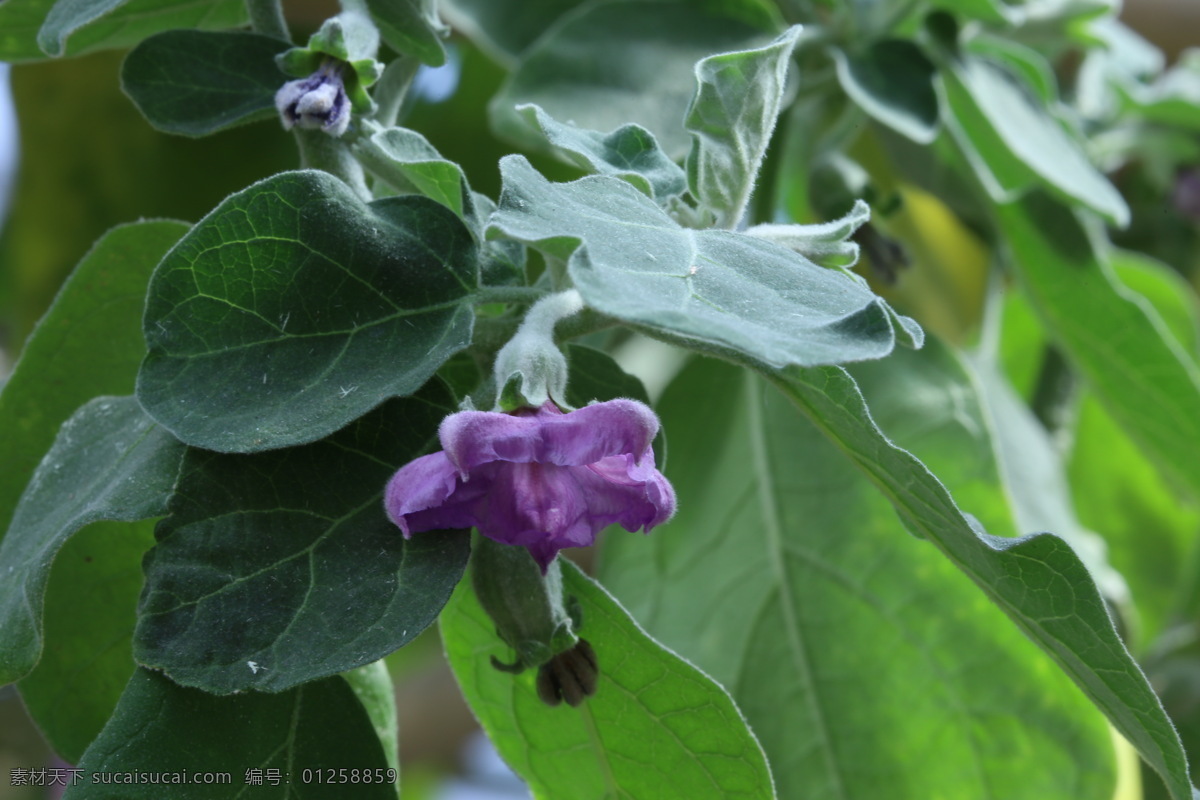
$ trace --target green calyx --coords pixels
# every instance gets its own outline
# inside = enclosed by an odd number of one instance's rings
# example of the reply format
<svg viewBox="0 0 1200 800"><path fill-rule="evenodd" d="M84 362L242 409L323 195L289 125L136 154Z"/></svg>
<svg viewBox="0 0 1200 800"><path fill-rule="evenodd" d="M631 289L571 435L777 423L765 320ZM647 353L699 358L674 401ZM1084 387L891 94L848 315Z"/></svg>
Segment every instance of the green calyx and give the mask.
<svg viewBox="0 0 1200 800"><path fill-rule="evenodd" d="M375 59L379 45L378 30L366 14L356 10L348 10L324 22L320 29L311 36L306 47L292 48L277 56L276 63L284 73L295 78L305 78L322 69L328 70L336 66L343 82L346 94L354 111L358 113L368 113L374 110L374 103L365 90L382 76L383 65Z"/></svg>
<svg viewBox="0 0 1200 800"><path fill-rule="evenodd" d="M470 568L472 584L481 604L495 624L498 636L516 652L516 659L508 665L493 658L493 666L503 671L517 673L544 665L560 654L570 650L580 641L577 632L581 622L578 611L572 612L571 604L564 594L560 566L557 560L552 562L544 576L528 551L523 547L508 545L477 535L473 544Z"/></svg>

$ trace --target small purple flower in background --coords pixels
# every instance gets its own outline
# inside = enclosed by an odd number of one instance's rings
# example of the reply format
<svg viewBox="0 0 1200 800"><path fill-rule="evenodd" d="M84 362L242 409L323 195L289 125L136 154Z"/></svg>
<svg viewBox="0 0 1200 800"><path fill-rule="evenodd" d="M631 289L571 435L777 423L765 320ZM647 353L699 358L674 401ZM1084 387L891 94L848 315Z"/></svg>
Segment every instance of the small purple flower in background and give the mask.
<svg viewBox="0 0 1200 800"><path fill-rule="evenodd" d="M343 66L333 59L329 59L309 77L288 82L276 93L275 102L286 130L296 125L302 128L320 129L335 137L341 136L347 129L351 116L351 104L346 92L342 75Z"/></svg>
<svg viewBox="0 0 1200 800"><path fill-rule="evenodd" d="M1194 222L1200 223L1200 167L1191 167L1182 170L1177 174L1172 193L1172 199L1175 209L1182 215Z"/></svg>
<svg viewBox="0 0 1200 800"><path fill-rule="evenodd" d="M526 547L544 572L562 547L591 546L599 530L616 522L630 531L647 531L670 518L675 509L675 493L665 477L656 469L651 444L660 424L651 409L635 400L619 399L590 405L565 414L551 401L536 409L520 409L513 413L463 411L445 418L438 431L444 450L416 459L400 469L388 484L385 494L386 511L407 537L416 532L436 529L475 527L485 536L502 543Z"/></svg>

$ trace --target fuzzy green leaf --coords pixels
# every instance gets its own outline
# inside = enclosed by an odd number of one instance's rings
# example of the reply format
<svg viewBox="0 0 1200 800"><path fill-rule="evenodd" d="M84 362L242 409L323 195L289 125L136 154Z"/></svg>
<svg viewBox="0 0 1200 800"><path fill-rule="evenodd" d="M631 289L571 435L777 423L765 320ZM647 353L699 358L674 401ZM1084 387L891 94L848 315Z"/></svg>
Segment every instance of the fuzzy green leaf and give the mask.
<svg viewBox="0 0 1200 800"><path fill-rule="evenodd" d="M82 781L66 790L65 800L160 800L167 795L175 800L219 800L242 795L283 800L331 800L346 797L350 785L353 796L365 800L395 800L395 779L367 713L343 678L334 677L278 694L247 693L230 697L219 697L179 686L153 671L139 668L129 682L111 720L80 761ZM161 783L97 782L98 774L185 774L190 780L171 783L167 793Z"/></svg>
<svg viewBox="0 0 1200 800"><path fill-rule="evenodd" d="M0 567L6 578L0 585L0 684L12 682L28 673L38 661L43 646L42 619L44 593L54 557L68 537L87 524L100 520L138 520L163 515L185 448L146 416L133 398L100 397L86 404L65 424L29 484L15 512L7 535L0 544Z"/></svg>
<svg viewBox="0 0 1200 800"><path fill-rule="evenodd" d="M468 301L478 282L478 252L468 228L447 208L422 196L390 197L364 205L344 183L321 171L279 174L231 196L206 217L167 255L151 280L144 329L149 351L138 378L138 397L149 413L187 443L224 452L249 452L311 442L330 434L391 397L414 393L446 359L470 343L474 312Z"/></svg>
<svg viewBox="0 0 1200 800"><path fill-rule="evenodd" d="M158 544L145 559L146 587L141 600L133 653L140 664L164 671L178 683L221 694L245 690L278 691L373 662L409 642L435 619L465 569L469 549L466 531L435 531L406 540L383 511L382 489L396 468L430 449L439 421L454 410L449 392L436 383L412 397L392 400L328 439L299 448L259 454L221 454L191 449L184 462L169 514L157 529Z"/></svg>
<svg viewBox="0 0 1200 800"><path fill-rule="evenodd" d="M578 600L584 624L579 632L595 650L599 673L598 690L577 708L547 706L539 699L532 670L516 676L493 668L490 657L511 662L513 652L496 635L494 626L467 583L456 592L440 621L447 656L466 698L503 757L531 787L534 797L561 800L607 797L695 798L701 797L774 798L771 776L763 752L727 693L707 676L648 637L606 591L568 562L563 562L564 590Z"/></svg>
<svg viewBox="0 0 1200 800"><path fill-rule="evenodd" d="M588 306L697 350L725 353L775 365L837 363L884 357L893 349L896 336L887 304L868 290L863 282L843 272L821 268L796 253L759 238L725 231L683 229L652 201L625 182L609 176L592 176L567 184L552 184L540 175L521 157L507 157L501 164L504 186L499 211L493 215L489 236L500 234L536 246L553 257L567 260L569 273Z"/></svg>
<svg viewBox="0 0 1200 800"><path fill-rule="evenodd" d="M801 26L796 25L765 47L710 56L700 61L694 69L698 85L684 120L685 127L692 134L692 148L687 160L688 184L692 194L714 217L716 227L731 228L740 222L752 192L782 105L792 52L800 38Z"/></svg>
<svg viewBox="0 0 1200 800"><path fill-rule="evenodd" d="M275 116L274 95L288 79L275 64L275 56L288 48L288 44L267 36L244 32L208 32L192 30L175 30L156 35L142 42L123 61L121 76L122 88L152 125L162 131L190 136L203 136L238 125Z"/></svg>

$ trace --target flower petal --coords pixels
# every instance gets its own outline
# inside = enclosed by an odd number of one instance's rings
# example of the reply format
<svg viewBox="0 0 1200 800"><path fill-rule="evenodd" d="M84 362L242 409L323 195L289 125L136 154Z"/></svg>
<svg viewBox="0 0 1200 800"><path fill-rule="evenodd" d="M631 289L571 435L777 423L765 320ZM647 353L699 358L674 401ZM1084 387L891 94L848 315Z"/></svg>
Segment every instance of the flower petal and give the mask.
<svg viewBox="0 0 1200 800"><path fill-rule="evenodd" d="M545 463L566 466L581 466L611 456L627 453L640 454L647 450L659 427L657 418L647 406L634 400L618 399L592 405L564 414L551 403L544 404L535 414L518 416L494 412L467 411L452 415L442 422L438 432L446 454L464 476L480 464L495 461L522 463Z"/></svg>
<svg viewBox="0 0 1200 800"><path fill-rule="evenodd" d="M390 480L385 490L384 501L388 516L402 531L406 537L417 531L432 529L413 525L412 515L431 509L440 509L454 493L458 482L458 474L444 453L439 451L416 459L403 466ZM433 525L434 528L451 526Z"/></svg>

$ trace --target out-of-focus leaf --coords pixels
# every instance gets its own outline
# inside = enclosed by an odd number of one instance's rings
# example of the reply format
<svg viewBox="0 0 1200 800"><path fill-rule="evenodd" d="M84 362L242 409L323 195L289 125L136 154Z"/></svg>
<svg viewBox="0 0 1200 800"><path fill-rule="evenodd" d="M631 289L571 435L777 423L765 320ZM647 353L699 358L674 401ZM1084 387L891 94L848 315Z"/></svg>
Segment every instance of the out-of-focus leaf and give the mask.
<svg viewBox="0 0 1200 800"><path fill-rule="evenodd" d="M1086 567L1062 539L1045 532L1010 540L990 535L958 509L943 485L915 457L891 443L873 423L857 387L842 369L830 367L767 373L774 383L850 458L892 502L906 528L928 539L965 573L1037 644L1065 671L1164 780L1175 800L1194 800L1186 758L1177 735L1145 677L1119 637Z"/></svg>
<svg viewBox="0 0 1200 800"><path fill-rule="evenodd" d="M290 46L272 37L246 32L209 32L193 30L174 30L155 35L143 41L129 53L122 66L121 86L152 125L161 131L191 136L202 136L241 124L275 116L274 95L288 78L276 65L274 57Z"/></svg>
<svg viewBox="0 0 1200 800"><path fill-rule="evenodd" d="M1027 189L1036 181L1073 201L1091 208L1120 227L1129 221L1129 210L1123 198L1102 174L1088 161L1084 151L1042 104L1007 71L980 57L966 54L941 71L941 87L950 114L951 130L995 200L1005 202Z"/></svg>
<svg viewBox="0 0 1200 800"><path fill-rule="evenodd" d="M469 703L501 754L530 787L536 799L565 800L605 797L697 798L702 797L774 798L771 774L762 750L726 691L707 676L648 637L608 593L569 562L563 562L564 590L578 601L583 621L580 633L594 649L599 675L596 693L576 708L546 706L540 699L533 670L517 676L494 669L490 659L510 660L512 650L495 634L495 627L466 581L460 586L441 618L441 630L449 662Z"/></svg>
<svg viewBox="0 0 1200 800"><path fill-rule="evenodd" d="M997 216L1026 292L1038 317L1112 414L1166 474L1182 484L1195 497L1200 497L1200 416L1200 368L1165 332L1154 311L1115 282L1106 259L1098 255L1079 219L1070 210L1041 193L1015 203L997 207Z"/></svg>
<svg viewBox="0 0 1200 800"><path fill-rule="evenodd" d="M896 339L891 310L862 281L843 272L821 268L793 252L759 238L720 230L691 230L678 225L650 199L625 182L609 176L592 176L567 184L551 184L522 158L513 156L501 161L504 185L499 212L493 214L490 235L500 234L533 245L567 262L572 279L588 306L698 350L724 353L775 365L835 363L882 357L891 351Z"/></svg>
<svg viewBox="0 0 1200 800"><path fill-rule="evenodd" d="M58 755L74 765L108 720L135 668L130 652L138 596L142 586L141 558L153 546L153 520L132 523L94 522L69 538L55 557L45 592L43 616L44 647L36 667L18 683L19 692L32 718Z"/></svg>
<svg viewBox="0 0 1200 800"><path fill-rule="evenodd" d="M392 396L414 393L446 359L470 342L474 316L469 300L478 283L478 252L468 228L444 206L419 196L390 197L364 205L343 182L322 171L277 174L230 197L194 227L164 259L151 280L144 327L149 353L138 376L138 397L149 413L189 444L227 452L257 451L314 441L332 433Z"/></svg>
<svg viewBox="0 0 1200 800"><path fill-rule="evenodd" d="M966 578L933 548L906 535L889 502L819 430L759 378L712 361L695 361L670 386L658 409L671 436L672 458L666 471L680 497L678 517L646 538L609 536L601 554L601 576L653 633L729 687L766 748L782 797L906 798L950 797L1089 798L1110 796L1114 777L1108 729L1103 719ZM874 415L903 446L923 453L933 468L951 477L964 502L999 533L1013 530L983 408L967 373L950 352L931 341L923 351L900 351L888 359L855 366L871 396Z"/></svg>
<svg viewBox="0 0 1200 800"><path fill-rule="evenodd" d="M365 0L371 16L379 27L382 38L391 47L401 54L415 56L424 63L434 67L443 65L446 60L446 52L441 40L449 32L438 16L437 0Z"/></svg>
<svg viewBox="0 0 1200 800"><path fill-rule="evenodd" d="M0 544L0 566L6 578L0 585L0 683L9 683L26 675L37 663L43 646L42 625L43 601L53 559L67 538L85 525L100 520L134 521L162 515L174 485L184 447L147 417L133 398L99 397L82 407L63 427L25 490L4 540Z"/></svg>
<svg viewBox="0 0 1200 800"><path fill-rule="evenodd" d="M515 109L519 104L536 104L553 117L587 129L605 131L633 121L651 131L670 157L682 155L690 143L681 123L695 86L693 67L697 61L713 53L744 49L760 45L770 36L763 29L695 3L619 0L582 6L578 12L563 17L523 54L520 62L490 107L494 126L505 136L520 141L534 136L533 144L540 144L541 136L530 130Z"/></svg>
<svg viewBox="0 0 1200 800"><path fill-rule="evenodd" d="M708 56L694 67L698 85L684 119L684 125L692 137L692 147L687 160L688 187L702 209L714 215L716 228L732 228L740 222L752 192L782 105L792 52L800 38L801 26L796 25L764 47Z"/></svg>
<svg viewBox="0 0 1200 800"><path fill-rule="evenodd" d="M65 800L161 800L165 795L178 800L217 800L241 794L300 800L345 798L351 770L357 770L352 796L366 800L395 800L395 778L366 711L344 679L333 677L278 694L248 693L220 698L195 689L181 687L154 671L137 669L127 686L110 721L79 762L82 780L66 789ZM167 795L161 782L97 782L97 774L185 774L191 781L171 784ZM278 785L266 776L268 772L279 774Z"/></svg>
<svg viewBox="0 0 1200 800"><path fill-rule="evenodd" d="M140 664L163 671L178 683L221 694L247 690L278 691L375 661L410 641L435 620L465 568L469 549L466 531L435 531L406 540L385 515L381 494L394 469L429 450L439 422L454 410L448 390L435 383L413 397L394 399L329 438L302 448L247 455L188 450L167 516L156 532L158 543L145 559L146 587L139 608L133 653Z"/></svg>
<svg viewBox="0 0 1200 800"><path fill-rule="evenodd" d="M0 59L12 62L44 60L48 54L73 56L101 49L128 47L156 33L177 28L225 29L237 27L245 23L247 17L244 3L239 0L199 0L184 2L177 0L79 0L59 4L52 0L7 0L0 4Z"/></svg>
<svg viewBox="0 0 1200 800"><path fill-rule="evenodd" d="M0 393L0 436L5 441L0 453L0 530L6 529L26 482L49 447L63 422L86 401L98 395L116 395L132 393L137 367L146 351L139 324L149 275L163 255L189 229L185 223L155 220L118 227L104 236L82 260L27 343L22 357Z"/></svg>
<svg viewBox="0 0 1200 800"><path fill-rule="evenodd" d="M919 144L930 144L937 135L939 119L938 99L934 86L935 67L917 45L909 40L887 39L875 42L861 52L833 51L842 88L860 108L875 119Z"/></svg>

